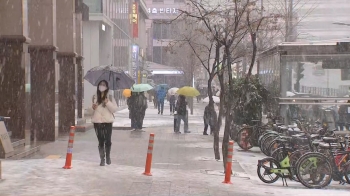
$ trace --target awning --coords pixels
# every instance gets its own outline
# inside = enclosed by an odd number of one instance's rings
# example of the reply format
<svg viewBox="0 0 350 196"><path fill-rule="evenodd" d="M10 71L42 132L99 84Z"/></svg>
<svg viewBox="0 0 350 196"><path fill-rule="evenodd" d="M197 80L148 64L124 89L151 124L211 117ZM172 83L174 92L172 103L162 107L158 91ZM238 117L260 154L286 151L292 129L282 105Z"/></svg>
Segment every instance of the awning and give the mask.
<svg viewBox="0 0 350 196"><path fill-rule="evenodd" d="M147 68L152 74L153 75L180 75L184 74L183 71L177 69L173 67L160 64L154 62L146 61L145 64Z"/></svg>

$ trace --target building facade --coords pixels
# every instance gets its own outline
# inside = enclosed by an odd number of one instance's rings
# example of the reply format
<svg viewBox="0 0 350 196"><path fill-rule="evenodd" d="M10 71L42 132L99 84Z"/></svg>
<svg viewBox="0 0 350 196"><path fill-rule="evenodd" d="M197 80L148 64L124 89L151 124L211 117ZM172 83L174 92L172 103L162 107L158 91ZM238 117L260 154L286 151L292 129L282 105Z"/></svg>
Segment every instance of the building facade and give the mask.
<svg viewBox="0 0 350 196"><path fill-rule="evenodd" d="M147 9L144 2L141 0L130 1L126 0L84 0L84 2L89 8L89 14L90 20L84 23L84 45L85 63L84 75L91 68L101 65L112 65L120 68L134 76L135 68L132 67L136 64L133 60L133 52L136 45L138 49L137 54L142 55L146 49L147 42L146 27L145 21L148 17ZM85 81L84 84L84 106L85 110L89 109L91 105L91 98L96 91L96 87ZM125 105L125 100L120 91L114 91L118 105Z"/></svg>
<svg viewBox="0 0 350 196"><path fill-rule="evenodd" d="M182 56L181 57L171 53L168 47L169 43L176 38L177 25L172 22L180 13L179 9L185 9L186 5L184 0L146 0L149 15L151 20L147 21L147 25L151 28L149 29L150 33L149 42L147 53L147 59L152 62L169 67L169 70L174 70L175 67L177 70L173 72L167 72L166 74L150 70L153 74L151 78L155 83L168 83L174 86L181 86L187 84L184 80L184 73L183 66L175 61L185 60L186 57Z"/></svg>
<svg viewBox="0 0 350 196"><path fill-rule="evenodd" d="M5 96L0 96L0 115L11 117L8 128L12 131L13 139L26 140L26 145L30 140L45 141L54 141L58 136L58 132L68 132L70 127L75 124L77 119L82 117L82 95L76 90L82 88L82 75L81 71L83 67L82 40L82 27L85 7L81 0L46 0L34 1L13 0L9 1L0 1L0 75L1 81L0 94ZM76 113L76 104L78 109Z"/></svg>
<svg viewBox="0 0 350 196"><path fill-rule="evenodd" d="M291 40L300 42L305 41L322 41L335 39L339 40L349 38L350 30L350 12L348 11L350 8L350 4L348 0L318 0L314 1L306 0L289 0L282 3L280 0L261 0L257 2L260 7L262 2L266 13L278 13L282 15L286 15L289 5L293 4L293 25L295 28L295 38Z"/></svg>

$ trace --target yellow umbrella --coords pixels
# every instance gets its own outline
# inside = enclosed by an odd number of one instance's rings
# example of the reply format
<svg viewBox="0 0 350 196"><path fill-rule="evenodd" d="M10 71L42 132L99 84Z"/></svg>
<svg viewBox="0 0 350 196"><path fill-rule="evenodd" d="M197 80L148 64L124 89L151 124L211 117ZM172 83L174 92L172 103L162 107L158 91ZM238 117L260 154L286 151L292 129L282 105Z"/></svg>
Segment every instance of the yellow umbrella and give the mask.
<svg viewBox="0 0 350 196"><path fill-rule="evenodd" d="M185 86L181 88L177 91L177 94L186 96L191 97L195 97L201 94L200 93L197 89L196 89L193 87L187 86Z"/></svg>
<svg viewBox="0 0 350 196"><path fill-rule="evenodd" d="M129 89L124 89L123 94L123 96L127 97L127 98L131 96L131 90Z"/></svg>

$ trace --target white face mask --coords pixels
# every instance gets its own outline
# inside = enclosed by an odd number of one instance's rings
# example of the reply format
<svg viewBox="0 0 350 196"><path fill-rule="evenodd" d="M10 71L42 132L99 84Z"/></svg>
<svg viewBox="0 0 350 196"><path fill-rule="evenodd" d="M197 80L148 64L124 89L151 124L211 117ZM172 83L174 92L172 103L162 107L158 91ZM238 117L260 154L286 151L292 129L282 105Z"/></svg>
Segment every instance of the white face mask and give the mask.
<svg viewBox="0 0 350 196"><path fill-rule="evenodd" d="M100 91L103 92L108 88L105 86L100 85L99 88Z"/></svg>

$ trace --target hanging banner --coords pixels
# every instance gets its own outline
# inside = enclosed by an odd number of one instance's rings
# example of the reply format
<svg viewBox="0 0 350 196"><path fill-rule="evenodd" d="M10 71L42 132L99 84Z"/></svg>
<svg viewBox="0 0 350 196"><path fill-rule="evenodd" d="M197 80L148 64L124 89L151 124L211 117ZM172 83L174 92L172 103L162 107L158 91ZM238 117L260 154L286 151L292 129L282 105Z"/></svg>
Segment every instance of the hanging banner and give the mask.
<svg viewBox="0 0 350 196"><path fill-rule="evenodd" d="M132 6L132 17L131 15L132 19L133 33L133 38L137 38L138 36L138 5L135 1Z"/></svg>

